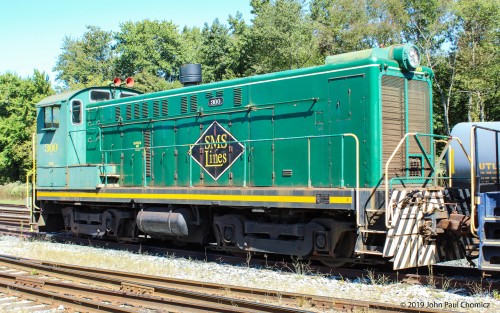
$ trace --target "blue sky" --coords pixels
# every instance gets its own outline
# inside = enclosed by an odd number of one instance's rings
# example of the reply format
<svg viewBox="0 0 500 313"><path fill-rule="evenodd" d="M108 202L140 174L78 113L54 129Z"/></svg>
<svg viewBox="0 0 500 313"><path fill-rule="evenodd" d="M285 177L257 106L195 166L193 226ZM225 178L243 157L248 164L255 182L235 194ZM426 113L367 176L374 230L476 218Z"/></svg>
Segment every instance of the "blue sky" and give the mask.
<svg viewBox="0 0 500 313"><path fill-rule="evenodd" d="M56 77L52 70L61 51L64 36L75 38L81 37L85 31L87 25L98 26L107 31L118 31L120 23L127 21L139 21L144 19L173 21L181 30L184 25L203 27L204 23L211 24L216 17L222 22L226 22L229 15L235 15L237 11L241 12L245 21L249 24L251 17L249 0L111 0L0 0L0 21L0 75L9 72L15 73L23 77L32 76L34 68L47 73L53 81Z"/></svg>

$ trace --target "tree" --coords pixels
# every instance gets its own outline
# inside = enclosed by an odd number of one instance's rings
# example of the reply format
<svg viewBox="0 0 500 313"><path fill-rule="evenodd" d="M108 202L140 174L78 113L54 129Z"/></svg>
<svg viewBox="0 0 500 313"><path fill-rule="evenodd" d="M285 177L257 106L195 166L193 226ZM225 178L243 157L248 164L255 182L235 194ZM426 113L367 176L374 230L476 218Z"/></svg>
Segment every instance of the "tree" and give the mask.
<svg viewBox="0 0 500 313"><path fill-rule="evenodd" d="M59 56L55 66L53 70L58 72L56 79L64 84L65 88L74 89L84 88L93 85L101 85L105 82L111 80L114 76L113 62L115 57L111 45L113 38L113 33L104 31L95 26L87 26L87 30L80 39L74 39L67 37L63 38L62 52Z"/></svg>
<svg viewBox="0 0 500 313"><path fill-rule="evenodd" d="M499 46L500 42L499 31L500 2L493 0L463 0L456 3L456 13L458 20L458 30L456 56L456 91L462 93L457 106L466 107L473 121L499 119L498 112L500 79Z"/></svg>
<svg viewBox="0 0 500 313"><path fill-rule="evenodd" d="M176 26L172 22L162 21L151 21L146 19L142 21L134 23L130 21L121 24L120 31L116 35L116 44L115 49L118 56L115 66L119 76L133 76L134 74L143 72L151 74L170 81L176 74L183 60L181 54L182 50L181 37Z"/></svg>
<svg viewBox="0 0 500 313"><path fill-rule="evenodd" d="M305 6L303 2L296 0L290 0L260 1L256 0L251 2L256 16L253 20L253 25L249 32L248 51L253 51L249 57L253 69L247 74L257 74L304 67L314 65L320 62L319 55L313 33L313 27L305 12Z"/></svg>
<svg viewBox="0 0 500 313"><path fill-rule="evenodd" d="M190 28L186 26L182 29L181 36L181 59L183 64L192 63L197 63L195 64L201 63L201 59L202 57L200 52L203 44L202 39L201 30L197 27Z"/></svg>
<svg viewBox="0 0 500 313"><path fill-rule="evenodd" d="M402 19L401 14L401 6L399 1L391 0L313 0L311 3L311 17L315 24L316 31L319 49L323 56L331 55L381 46L386 46L400 42L401 25L398 21Z"/></svg>
<svg viewBox="0 0 500 313"><path fill-rule="evenodd" d="M223 79L228 71L231 63L230 56L230 40L229 29L216 18L210 27L206 22L202 30L202 42L200 54L203 67L203 81L206 82L219 81Z"/></svg>
<svg viewBox="0 0 500 313"><path fill-rule="evenodd" d="M35 114L36 116L35 106L40 100L54 93L52 89L48 76L35 70L33 77L23 79L16 75L9 73L0 76L0 183L16 181L24 181L27 171L31 168L32 160L32 154L31 141L32 135L35 131Z"/></svg>

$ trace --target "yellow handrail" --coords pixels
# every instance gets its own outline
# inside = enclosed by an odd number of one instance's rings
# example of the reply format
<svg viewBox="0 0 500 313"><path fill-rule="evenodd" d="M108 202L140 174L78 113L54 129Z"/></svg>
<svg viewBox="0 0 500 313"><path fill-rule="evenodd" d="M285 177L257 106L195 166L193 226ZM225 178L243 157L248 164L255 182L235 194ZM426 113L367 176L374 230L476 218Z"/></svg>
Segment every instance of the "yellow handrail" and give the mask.
<svg viewBox="0 0 500 313"><path fill-rule="evenodd" d="M390 163L405 141L406 141L407 137L411 136L415 137L419 135L418 133L406 133L404 137L400 141L395 149L389 158L385 165L384 177L385 185L385 207L386 205L385 223L387 228L391 228L391 222L393 215L393 210L389 206L389 176L388 171ZM443 150L437 161L434 165L435 166L441 162L445 156L446 152L450 145L452 140L456 140L459 144L470 162L471 162L471 159L467 153L462 143L459 138L448 136L447 144ZM427 136L432 136L431 134Z"/></svg>

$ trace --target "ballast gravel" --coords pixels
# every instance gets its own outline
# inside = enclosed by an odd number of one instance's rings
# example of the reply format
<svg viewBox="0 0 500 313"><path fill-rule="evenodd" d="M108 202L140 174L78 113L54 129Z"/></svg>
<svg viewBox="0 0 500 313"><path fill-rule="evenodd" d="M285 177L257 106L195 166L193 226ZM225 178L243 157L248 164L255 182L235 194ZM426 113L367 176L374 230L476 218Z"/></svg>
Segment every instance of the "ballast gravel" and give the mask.
<svg viewBox="0 0 500 313"><path fill-rule="evenodd" d="M2 236L0 240L0 254L57 262L153 275L257 288L366 301L383 302L408 307L457 312L500 312L500 291L477 289L474 295L468 295L466 291L454 289L442 290L426 286L387 281L384 277L377 277L368 271L365 278L350 281L341 277L320 275L309 272L307 266L299 262L292 272L286 272L273 268L254 268L244 265L238 266L187 259L174 256L156 256L67 244L54 243L47 241L38 241L24 240L16 237ZM303 309L316 310L305 303Z"/></svg>

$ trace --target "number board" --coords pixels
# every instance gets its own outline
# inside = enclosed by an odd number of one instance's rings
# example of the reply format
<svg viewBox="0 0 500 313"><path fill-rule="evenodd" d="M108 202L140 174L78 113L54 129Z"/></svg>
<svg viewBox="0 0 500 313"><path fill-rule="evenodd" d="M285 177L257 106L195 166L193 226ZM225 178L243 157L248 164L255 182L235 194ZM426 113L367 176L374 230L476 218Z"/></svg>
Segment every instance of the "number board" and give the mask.
<svg viewBox="0 0 500 313"><path fill-rule="evenodd" d="M216 180L240 157L244 150L244 146L240 143L224 128L218 122L214 121L194 144L190 150L191 157L215 180Z"/></svg>
<svg viewBox="0 0 500 313"><path fill-rule="evenodd" d="M215 97L217 98L213 98L209 99L208 104L208 106L213 107L217 106L221 106L223 104L224 100L222 97Z"/></svg>

